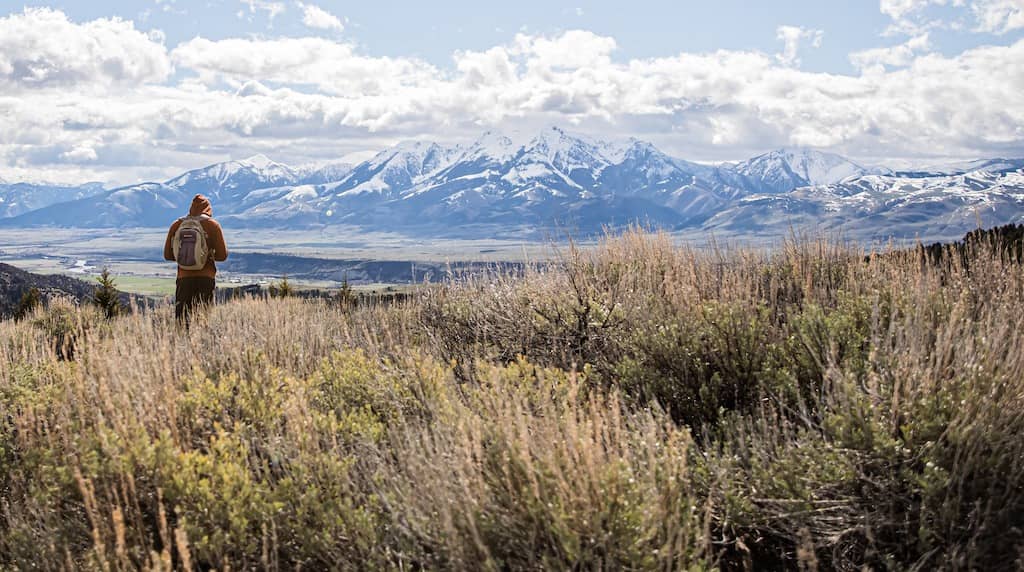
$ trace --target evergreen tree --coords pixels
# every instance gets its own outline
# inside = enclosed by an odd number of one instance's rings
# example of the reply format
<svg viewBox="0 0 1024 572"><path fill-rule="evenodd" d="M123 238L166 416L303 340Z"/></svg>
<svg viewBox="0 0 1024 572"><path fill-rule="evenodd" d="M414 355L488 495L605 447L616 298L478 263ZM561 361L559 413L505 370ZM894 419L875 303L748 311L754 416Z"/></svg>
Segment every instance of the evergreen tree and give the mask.
<svg viewBox="0 0 1024 572"><path fill-rule="evenodd" d="M342 284L337 296L339 304L345 310L350 309L355 306L357 300L357 296L353 290L347 279L347 275L343 277Z"/></svg>
<svg viewBox="0 0 1024 572"><path fill-rule="evenodd" d="M23 293L20 299L14 315L16 320L20 320L29 316L41 303L41 298L39 290L35 287L32 287Z"/></svg>
<svg viewBox="0 0 1024 572"><path fill-rule="evenodd" d="M294 296L294 289L288 279L286 273L279 282L270 288L271 297L284 298Z"/></svg>
<svg viewBox="0 0 1024 572"><path fill-rule="evenodd" d="M105 267L97 279L98 284L94 291L92 300L95 305L102 309L107 319L112 318L122 313L124 308L121 304L115 282L113 277L110 273L109 269Z"/></svg>

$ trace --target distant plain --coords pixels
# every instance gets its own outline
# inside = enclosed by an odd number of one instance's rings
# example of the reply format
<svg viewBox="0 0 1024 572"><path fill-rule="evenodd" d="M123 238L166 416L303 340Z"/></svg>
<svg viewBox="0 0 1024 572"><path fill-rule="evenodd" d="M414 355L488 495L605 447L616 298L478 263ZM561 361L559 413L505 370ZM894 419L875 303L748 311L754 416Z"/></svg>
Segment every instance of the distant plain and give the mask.
<svg viewBox="0 0 1024 572"><path fill-rule="evenodd" d="M594 245L598 236L577 237L567 230L560 235L532 233L512 234L486 239L439 238L383 232L369 232L353 226L337 226L314 230L290 230L225 228L231 258L220 266L218 280L221 286L252 284L267 285L286 276L299 288L337 289L346 279L356 289L366 290L438 279L454 267L531 264L556 259L570 241L581 246ZM146 228L116 229L45 228L0 229L0 260L31 272L46 274L64 274L89 279L106 267L116 275L119 287L124 291L159 297L173 294L175 267L161 257L166 234L162 229ZM775 247L786 237L775 234L738 236L713 234L698 230L671 233L674 242L701 249L713 246ZM845 240L843 232L793 228L789 234L826 235L833 240ZM897 240L895 244L906 245L918 241L927 242L948 237L923 237ZM858 240L863 248L886 249L884 242Z"/></svg>
<svg viewBox="0 0 1024 572"><path fill-rule="evenodd" d="M347 227L310 231L284 231L261 229L224 229L232 258L223 266L218 278L222 284L267 283L286 275L300 287L325 288L340 286L341 279L317 278L310 267L339 262L365 263L371 261L395 263L408 262L408 276L404 279L393 270L377 277L353 272L349 280L355 287L372 288L408 282L419 274L438 270L449 263L521 263L547 260L553 256L555 240L502 238L469 240L431 239L387 233L370 233ZM47 274L61 273L88 279L107 267L117 276L121 289L136 293L161 296L173 293L174 266L161 258L166 233L160 229L90 229L34 228L30 229L0 229L0 260L31 272ZM241 257L274 255L272 261L264 263L254 272L250 263L240 271L231 271Z"/></svg>

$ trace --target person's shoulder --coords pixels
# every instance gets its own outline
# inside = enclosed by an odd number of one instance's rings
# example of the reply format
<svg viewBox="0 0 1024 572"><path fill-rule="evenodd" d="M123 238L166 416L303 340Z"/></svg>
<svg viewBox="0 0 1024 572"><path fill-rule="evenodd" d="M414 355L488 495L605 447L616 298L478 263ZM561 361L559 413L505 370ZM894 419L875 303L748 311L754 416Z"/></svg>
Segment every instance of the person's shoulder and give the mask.
<svg viewBox="0 0 1024 572"><path fill-rule="evenodd" d="M220 230L221 226L217 220L212 217L206 217L201 220L201 224L208 227Z"/></svg>

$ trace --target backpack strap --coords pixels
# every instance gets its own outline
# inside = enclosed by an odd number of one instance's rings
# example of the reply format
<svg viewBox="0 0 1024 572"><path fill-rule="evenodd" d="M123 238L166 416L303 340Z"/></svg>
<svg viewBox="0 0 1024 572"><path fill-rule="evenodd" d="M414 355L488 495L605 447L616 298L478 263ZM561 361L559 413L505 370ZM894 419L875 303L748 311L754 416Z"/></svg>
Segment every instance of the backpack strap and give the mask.
<svg viewBox="0 0 1024 572"><path fill-rule="evenodd" d="M187 220L197 220L201 222L208 220L214 220L210 216L203 214L195 216L188 215L178 219L179 227L181 223ZM208 240L209 234L204 227L200 223L200 227L204 235Z"/></svg>

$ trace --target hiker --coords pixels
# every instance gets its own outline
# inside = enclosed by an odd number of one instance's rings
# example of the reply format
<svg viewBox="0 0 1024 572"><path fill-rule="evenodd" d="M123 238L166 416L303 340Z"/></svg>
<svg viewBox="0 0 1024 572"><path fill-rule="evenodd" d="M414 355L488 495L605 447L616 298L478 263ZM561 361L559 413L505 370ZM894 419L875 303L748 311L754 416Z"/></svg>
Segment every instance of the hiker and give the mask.
<svg viewBox="0 0 1024 572"><path fill-rule="evenodd" d="M210 201L200 193L193 198L188 216L176 220L169 229L164 248L164 259L178 263L175 298L175 315L178 320L188 325L190 316L197 306L212 304L214 297L216 269L215 261L221 262L227 260L228 252L221 227L212 217L212 207Z"/></svg>

